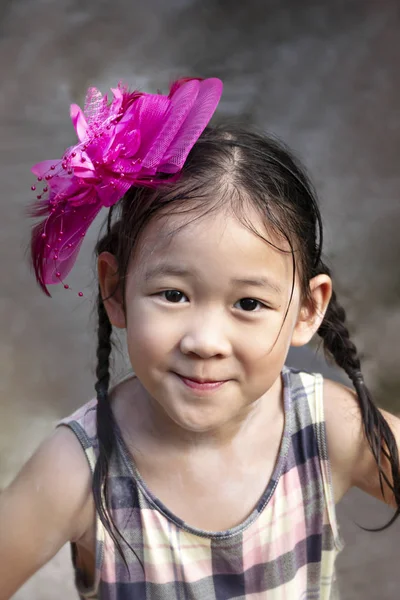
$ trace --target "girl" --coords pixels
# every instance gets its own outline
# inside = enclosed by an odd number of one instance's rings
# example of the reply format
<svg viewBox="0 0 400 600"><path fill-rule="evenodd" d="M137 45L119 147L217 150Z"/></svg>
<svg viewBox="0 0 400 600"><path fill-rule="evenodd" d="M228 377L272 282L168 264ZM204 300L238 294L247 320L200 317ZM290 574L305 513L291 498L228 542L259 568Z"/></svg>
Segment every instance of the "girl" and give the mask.
<svg viewBox="0 0 400 600"><path fill-rule="evenodd" d="M364 382L357 353L346 328L344 311L333 292L330 274L321 257L322 224L314 193L303 170L285 147L270 138L231 127L207 126L222 93L219 79L176 81L168 96L131 93L119 86L110 105L96 90L90 90L85 112L72 105L71 114L80 141L58 161L47 161L33 167L41 187L35 213L47 217L33 230L32 253L36 276L47 294L47 284L65 282L86 230L102 206L109 207L106 235L97 243L99 287L96 398L60 423L54 434L44 442L0 499L0 599L6 600L69 540L80 598L108 600L143 599L271 599L336 598L335 559L342 546L335 514L335 503L354 485L392 505L398 517L400 504L398 442L400 434L399 419L376 409ZM322 338L326 351L348 375L356 392L314 374L295 371L284 366L289 347L307 344L315 333ZM126 330L128 354L134 374L109 390L112 327Z"/></svg>

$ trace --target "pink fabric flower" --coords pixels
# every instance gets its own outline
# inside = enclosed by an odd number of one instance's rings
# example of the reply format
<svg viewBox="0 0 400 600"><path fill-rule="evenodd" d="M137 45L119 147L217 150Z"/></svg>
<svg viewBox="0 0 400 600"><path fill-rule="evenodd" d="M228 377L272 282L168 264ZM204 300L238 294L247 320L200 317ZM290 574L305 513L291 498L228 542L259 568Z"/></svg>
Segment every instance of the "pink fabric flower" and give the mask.
<svg viewBox="0 0 400 600"><path fill-rule="evenodd" d="M33 166L32 171L45 186L33 208L33 216L46 216L45 220L33 228L31 249L32 259L37 281L48 296L47 285L59 283L66 277L73 266L86 231L102 207L109 207L115 204L132 185L148 185L155 186L161 183L160 174L176 174L181 170L188 154L213 115L222 93L222 82L216 78L203 80L197 79L183 79L173 83L168 96L159 94L131 93L121 86L112 90L113 98L111 102L95 88L90 88L87 94L84 112L75 104L71 106L71 117L79 142L68 149L61 160L45 161Z"/></svg>

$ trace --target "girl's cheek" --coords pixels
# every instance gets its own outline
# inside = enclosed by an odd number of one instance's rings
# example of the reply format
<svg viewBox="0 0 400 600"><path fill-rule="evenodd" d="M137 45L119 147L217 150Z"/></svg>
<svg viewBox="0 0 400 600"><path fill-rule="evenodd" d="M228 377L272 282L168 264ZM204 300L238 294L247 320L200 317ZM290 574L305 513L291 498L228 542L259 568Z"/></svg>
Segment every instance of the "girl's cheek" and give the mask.
<svg viewBox="0 0 400 600"><path fill-rule="evenodd" d="M247 364L248 371L270 368L276 360L279 364L285 360L290 346L292 331L292 320L288 314L286 320L283 324L283 314L276 314L275 318L270 318L267 322L260 324L259 328L249 331L247 335L238 336L236 348L238 357Z"/></svg>
<svg viewBox="0 0 400 600"><path fill-rule="evenodd" d="M166 311L159 307L144 299L131 304L128 310L128 337L135 339L146 347L156 344L160 346L167 342L172 343L180 335L183 323L183 319L177 314L166 314Z"/></svg>
<svg viewBox="0 0 400 600"><path fill-rule="evenodd" d="M275 348L274 345L274 339L267 335L261 335L255 336L248 340L241 338L236 346L237 354L243 361L248 363L252 366L257 367L258 363L268 359Z"/></svg>
<svg viewBox="0 0 400 600"><path fill-rule="evenodd" d="M248 354L252 354L254 359L260 358L271 353L274 349L278 349L285 341L287 337L287 329L288 322L283 324L283 316L278 313L273 313L247 330L240 330L237 337L239 346Z"/></svg>

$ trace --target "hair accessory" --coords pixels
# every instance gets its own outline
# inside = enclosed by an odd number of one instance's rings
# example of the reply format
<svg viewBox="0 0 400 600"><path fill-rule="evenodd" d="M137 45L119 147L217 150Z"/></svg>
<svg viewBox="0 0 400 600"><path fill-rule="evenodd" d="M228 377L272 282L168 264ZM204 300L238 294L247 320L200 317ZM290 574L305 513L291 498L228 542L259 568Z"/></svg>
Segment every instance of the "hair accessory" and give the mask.
<svg viewBox="0 0 400 600"><path fill-rule="evenodd" d="M113 97L111 102L95 88L90 88L87 93L84 112L76 104L71 105L70 114L79 140L78 144L67 149L62 159L44 161L31 168L43 190L36 190L36 184L30 188L37 191L37 200L32 207L32 217L47 217L33 228L31 246L32 261L37 281L45 293L50 296L46 285L61 283L73 267L84 237L88 228L102 208L112 206L134 185L155 187L164 181L159 174L178 174L183 166L188 154L210 120L219 102L222 91L222 83L219 79L213 78L203 80L186 78L173 82L168 95L131 92L119 84L117 89L112 89Z"/></svg>

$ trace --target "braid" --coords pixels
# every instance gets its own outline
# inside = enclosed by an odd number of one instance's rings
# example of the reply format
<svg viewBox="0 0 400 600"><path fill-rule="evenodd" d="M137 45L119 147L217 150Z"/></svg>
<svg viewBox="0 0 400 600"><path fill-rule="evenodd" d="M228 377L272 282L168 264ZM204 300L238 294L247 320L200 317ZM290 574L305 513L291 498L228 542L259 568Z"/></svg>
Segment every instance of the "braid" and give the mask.
<svg viewBox="0 0 400 600"><path fill-rule="evenodd" d="M333 289L331 299L324 319L318 331L318 335L323 339L325 349L332 355L336 362L347 374L354 384L354 381L361 372L361 365L356 346L350 339L350 334L345 324L346 320L346 314L344 308L338 303L335 291Z"/></svg>
<svg viewBox="0 0 400 600"><path fill-rule="evenodd" d="M129 568L121 546L120 540L124 541L136 556L143 569L142 562L134 550L124 537L115 523L110 510L108 488L108 476L110 463L113 452L117 450L117 442L120 436L111 407L108 394L110 378L109 366L112 347L111 341L112 327L107 314L101 294L99 289L97 304L98 314L98 338L96 374L97 380L95 387L97 395L97 435L99 447L99 452L94 471L92 488L96 509L102 523L114 542L128 570Z"/></svg>
<svg viewBox="0 0 400 600"><path fill-rule="evenodd" d="M110 377L109 370L110 356L112 348L111 341L112 326L108 318L101 295L99 290L98 301L98 317L99 321L98 326L98 336L97 361L96 374L97 380L95 387L98 396L107 395L109 386Z"/></svg>
<svg viewBox="0 0 400 600"><path fill-rule="evenodd" d="M374 531L379 531L388 528L400 514L400 479L398 450L395 438L385 418L376 406L366 385L361 370L361 365L356 346L350 339L350 335L345 323L346 315L344 308L339 304L334 290L324 319L317 333L323 340L325 350L346 373L352 382L356 391L362 418L365 435L377 465L379 474L379 481L383 498L384 496L383 480L394 494L397 507L395 514L385 526ZM390 464L393 484L389 479L381 465L382 454L386 457ZM329 274L329 269L324 267L324 272Z"/></svg>

